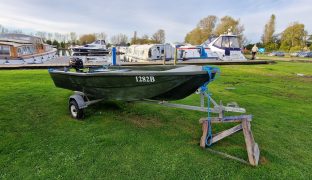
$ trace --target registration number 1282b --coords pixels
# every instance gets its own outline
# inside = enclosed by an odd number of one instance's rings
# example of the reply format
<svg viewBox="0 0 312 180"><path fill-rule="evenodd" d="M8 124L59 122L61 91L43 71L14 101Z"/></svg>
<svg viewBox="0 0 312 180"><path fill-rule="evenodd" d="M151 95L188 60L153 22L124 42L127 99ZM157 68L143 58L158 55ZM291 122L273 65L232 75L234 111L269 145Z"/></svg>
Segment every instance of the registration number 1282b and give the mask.
<svg viewBox="0 0 312 180"><path fill-rule="evenodd" d="M146 82L151 82L151 83L155 82L155 77L153 76L137 76L135 77L136 81L137 82L141 82L139 83Z"/></svg>

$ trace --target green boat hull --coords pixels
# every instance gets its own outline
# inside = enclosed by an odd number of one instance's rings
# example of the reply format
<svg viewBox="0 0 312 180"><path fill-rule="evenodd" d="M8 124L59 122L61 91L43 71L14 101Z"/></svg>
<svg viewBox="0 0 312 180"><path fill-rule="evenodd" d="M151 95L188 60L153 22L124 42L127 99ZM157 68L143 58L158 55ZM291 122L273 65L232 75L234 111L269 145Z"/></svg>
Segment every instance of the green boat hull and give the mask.
<svg viewBox="0 0 312 180"><path fill-rule="evenodd" d="M88 73L67 72L54 70L50 71L50 74L56 86L57 87L82 92L90 98L93 99L101 99L109 101L119 100L126 101L132 101L148 99L157 100L175 100L182 99L192 94L200 87L214 78L216 71L210 74L203 70L202 67L192 67L170 66L148 66L146 67L112 67L108 70L98 71L92 71Z"/></svg>

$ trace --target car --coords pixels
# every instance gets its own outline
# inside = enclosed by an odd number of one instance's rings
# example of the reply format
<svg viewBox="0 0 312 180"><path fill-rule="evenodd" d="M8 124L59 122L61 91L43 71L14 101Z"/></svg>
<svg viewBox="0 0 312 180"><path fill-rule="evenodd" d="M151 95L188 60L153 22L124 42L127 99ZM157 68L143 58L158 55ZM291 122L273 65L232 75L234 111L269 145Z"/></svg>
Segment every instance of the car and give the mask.
<svg viewBox="0 0 312 180"><path fill-rule="evenodd" d="M269 56L275 56L275 53L277 52L272 52L267 55Z"/></svg>
<svg viewBox="0 0 312 180"><path fill-rule="evenodd" d="M285 56L285 53L283 52L277 52L276 56L280 56L281 57Z"/></svg>
<svg viewBox="0 0 312 180"><path fill-rule="evenodd" d="M298 57L299 53L301 53L301 51L297 51L297 52L290 53L290 56L293 57Z"/></svg>
<svg viewBox="0 0 312 180"><path fill-rule="evenodd" d="M285 56L285 53L284 52L276 51L277 52L272 52L269 54L267 55L270 56L277 56L281 57Z"/></svg>
<svg viewBox="0 0 312 180"><path fill-rule="evenodd" d="M308 52L307 55L308 53L308 57L312 57L312 52Z"/></svg>
<svg viewBox="0 0 312 180"><path fill-rule="evenodd" d="M298 55L298 57L308 57L308 52L300 52Z"/></svg>

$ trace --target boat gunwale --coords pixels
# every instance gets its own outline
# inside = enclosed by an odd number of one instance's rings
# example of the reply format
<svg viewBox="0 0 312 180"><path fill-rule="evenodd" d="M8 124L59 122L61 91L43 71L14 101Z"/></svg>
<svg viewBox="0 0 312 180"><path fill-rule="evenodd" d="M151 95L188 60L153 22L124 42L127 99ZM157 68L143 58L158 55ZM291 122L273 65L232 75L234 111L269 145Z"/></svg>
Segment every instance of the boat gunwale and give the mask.
<svg viewBox="0 0 312 180"><path fill-rule="evenodd" d="M75 76L87 77L92 76L139 76L146 75L144 76L152 75L156 76L169 75L193 75L208 74L208 72L204 70L203 71L203 66L182 66L184 65L176 66L166 66L165 69L160 69L165 66L143 66L140 68L136 68L125 66L121 67L117 66L113 66L107 69L109 70L107 71L83 72L76 72L66 71L58 69L52 69L48 72L55 74L61 74ZM151 67L154 68L161 68L158 70L150 69ZM149 69L144 69L144 67ZM186 67L187 69L182 69Z"/></svg>
<svg viewBox="0 0 312 180"><path fill-rule="evenodd" d="M145 76L143 75L150 76L156 76L175 75L197 75L208 74L207 71L193 71L182 72L174 71L176 72L157 71L134 71L122 72L118 71L106 72L97 72L87 73L81 72L83 73L77 72L68 72L56 70L53 70L48 73L53 74L58 74L74 76L83 77L102 76Z"/></svg>

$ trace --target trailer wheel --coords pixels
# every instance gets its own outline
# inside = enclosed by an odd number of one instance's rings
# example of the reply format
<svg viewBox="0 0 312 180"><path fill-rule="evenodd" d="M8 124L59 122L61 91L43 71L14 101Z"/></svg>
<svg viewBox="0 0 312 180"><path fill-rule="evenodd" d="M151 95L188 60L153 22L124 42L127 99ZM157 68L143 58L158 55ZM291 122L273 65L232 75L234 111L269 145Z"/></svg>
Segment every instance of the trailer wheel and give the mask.
<svg viewBox="0 0 312 180"><path fill-rule="evenodd" d="M79 109L78 102L77 104L76 100L72 99L71 101L70 99L69 106L69 111L72 117L73 118L77 119L81 119L85 116L84 115L83 109Z"/></svg>

